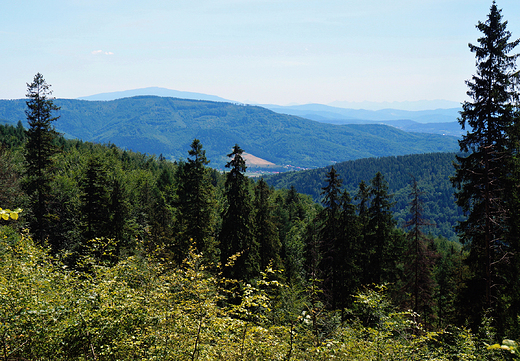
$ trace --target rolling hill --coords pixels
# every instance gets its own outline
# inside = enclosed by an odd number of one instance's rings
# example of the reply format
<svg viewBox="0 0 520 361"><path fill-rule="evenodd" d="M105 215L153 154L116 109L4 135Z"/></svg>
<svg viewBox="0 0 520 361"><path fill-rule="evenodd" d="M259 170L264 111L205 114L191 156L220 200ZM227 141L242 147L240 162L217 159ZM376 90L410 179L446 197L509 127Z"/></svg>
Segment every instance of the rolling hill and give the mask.
<svg viewBox="0 0 520 361"><path fill-rule="evenodd" d="M56 129L67 137L102 143L112 143L120 147L150 154L162 155L170 160L185 159L193 138L200 139L213 168L222 168L227 161L227 155L234 144L238 144L249 154L278 166L280 170L284 167L316 168L352 159L423 153L457 151L458 146L456 137L428 134L405 132L397 128L378 124L348 124L342 125L322 123L296 116L276 113L263 107L230 103L151 96L137 96L109 101L89 101L73 99L56 99L55 104L61 107L60 117L55 124ZM0 100L0 118L10 123L25 122L25 99L15 100Z"/></svg>
<svg viewBox="0 0 520 361"><path fill-rule="evenodd" d="M401 227L409 217L409 207L412 176L417 180L420 189L423 193L424 211L423 217L433 222L436 226L425 231L429 233L446 237L450 239L456 239L454 227L458 221L462 220L462 210L455 204L454 189L448 177L454 176L454 169L455 153L431 153L366 159L343 162L333 165L343 182L343 186L353 198L357 192L360 181L364 181L368 184L379 170L388 182L390 193L394 195L393 200L395 204L393 208L395 218ZM322 200L321 192L326 183L326 175L330 170L330 166L316 169L297 172L288 172L264 177L267 183L276 188L288 188L292 186L300 193L309 194L317 203Z"/></svg>

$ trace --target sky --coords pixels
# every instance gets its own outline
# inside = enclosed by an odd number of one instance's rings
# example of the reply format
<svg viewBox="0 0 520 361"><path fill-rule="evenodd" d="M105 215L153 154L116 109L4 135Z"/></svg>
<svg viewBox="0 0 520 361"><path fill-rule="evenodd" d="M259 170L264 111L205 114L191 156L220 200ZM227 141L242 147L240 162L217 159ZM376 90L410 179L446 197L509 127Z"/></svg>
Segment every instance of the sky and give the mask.
<svg viewBox="0 0 520 361"><path fill-rule="evenodd" d="M470 79L475 70L475 55L469 51L468 43L476 44L480 33L475 27L479 20L485 22L492 0L173 0L25 0L3 2L0 17L0 99L23 99L28 86L36 73L41 72L57 98L74 98L101 93L149 87L158 87L209 94L240 102L278 105L344 102L398 102L441 99L459 102L467 100L465 80ZM496 0L514 40L520 37L520 0Z"/></svg>

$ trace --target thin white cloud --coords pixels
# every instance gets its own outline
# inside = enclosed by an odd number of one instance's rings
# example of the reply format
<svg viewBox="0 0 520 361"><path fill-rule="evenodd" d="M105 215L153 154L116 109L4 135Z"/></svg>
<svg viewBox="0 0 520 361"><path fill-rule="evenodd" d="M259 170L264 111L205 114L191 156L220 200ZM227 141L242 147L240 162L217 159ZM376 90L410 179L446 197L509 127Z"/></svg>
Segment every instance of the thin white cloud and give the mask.
<svg viewBox="0 0 520 361"><path fill-rule="evenodd" d="M109 51L97 50L93 51L92 50L91 54L96 55L100 54L109 55L114 55L114 53Z"/></svg>

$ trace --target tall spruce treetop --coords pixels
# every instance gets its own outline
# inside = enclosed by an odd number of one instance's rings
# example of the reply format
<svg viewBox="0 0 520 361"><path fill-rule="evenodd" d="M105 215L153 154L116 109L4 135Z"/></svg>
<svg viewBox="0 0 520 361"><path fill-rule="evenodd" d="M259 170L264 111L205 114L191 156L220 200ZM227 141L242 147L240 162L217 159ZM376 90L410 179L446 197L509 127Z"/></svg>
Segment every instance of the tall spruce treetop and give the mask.
<svg viewBox="0 0 520 361"><path fill-rule="evenodd" d="M334 213L335 216L340 207L342 180L333 166L327 175L327 182L326 186L322 188L321 196L323 196L323 200L322 202L326 208L327 211Z"/></svg>
<svg viewBox="0 0 520 361"><path fill-rule="evenodd" d="M506 147L507 131L513 119L513 110L511 103L516 94L513 87L512 76L516 68L516 61L518 54L508 55L519 43L520 39L509 43L511 33L506 30L507 21L502 21L501 12L493 1L486 23L479 22L477 28L484 34L478 41L480 46L469 44L470 51L475 53L476 59L477 74L473 76L471 81L465 81L469 89L467 95L472 98L472 102L465 101L459 122L464 130L468 124L471 128L460 142L461 151L481 151L485 147L501 148Z"/></svg>
<svg viewBox="0 0 520 361"><path fill-rule="evenodd" d="M459 142L460 148L467 155L457 157L456 174L452 181L457 190L456 201L468 217L457 228L462 241L470 245L469 263L474 275L469 287L475 286L470 295L475 306L481 308L490 308L497 295L492 295L492 290L497 288L496 269L497 261L505 258L504 240L506 236L508 194L507 190L508 175L511 171L508 167L512 155L511 142L511 128L515 116L513 104L516 97L513 80L518 55L508 55L518 44L520 40L510 42L511 33L506 30L507 22L502 19L501 12L493 1L487 21L478 23L477 27L483 35L478 40L478 45L469 44L469 49L476 55L476 74L466 83L469 89L467 93L471 100L464 102L459 122L463 129L470 128ZM474 310L468 313L478 314Z"/></svg>
<svg viewBox="0 0 520 361"><path fill-rule="evenodd" d="M26 190L30 198L32 218L30 225L32 231L38 241L43 242L49 228L47 224L49 199L51 191L50 184L52 178L53 156L58 150L54 143L57 133L51 123L59 118L52 114L60 108L53 104L52 92L42 75L38 73L31 84L27 84L28 88L26 96L28 98L26 114L29 126L27 133L27 141L25 149L26 171L27 175Z"/></svg>
<svg viewBox="0 0 520 361"><path fill-rule="evenodd" d="M28 122L29 128L27 132L28 142L26 149L26 158L29 173L41 176L43 172L49 168L52 163L52 157L56 152L56 147L53 142L57 134L52 124L60 116L53 116L53 112L61 109L53 104L52 92L42 75L38 73L31 84L27 84L28 90L26 96L28 99L26 103L28 109L25 111Z"/></svg>

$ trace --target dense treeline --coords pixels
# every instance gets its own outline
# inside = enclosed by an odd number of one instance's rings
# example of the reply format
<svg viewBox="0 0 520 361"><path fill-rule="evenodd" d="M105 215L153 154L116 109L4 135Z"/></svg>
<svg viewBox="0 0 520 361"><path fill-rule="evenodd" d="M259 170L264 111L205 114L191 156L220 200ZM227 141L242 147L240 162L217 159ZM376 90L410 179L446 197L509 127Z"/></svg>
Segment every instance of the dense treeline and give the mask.
<svg viewBox="0 0 520 361"><path fill-rule="evenodd" d="M455 175L454 164L456 153L429 153L378 158L368 158L338 163L334 165L335 170L343 180L343 186L349 193L354 194L362 181L368 183L377 172L382 172L389 185L389 192L394 195L393 199L394 203L392 210L399 226L403 226L407 220L409 205L409 195L411 191L412 179L416 180L424 193L423 199L424 205L423 215L431 221L432 227L428 227L425 232L435 236L442 236L452 240L457 240L455 228L457 222L462 220L462 211L456 204L452 185L449 178ZM316 169L299 172L290 172L267 176L265 179L267 183L276 188L286 188L294 186L297 191L311 196L316 202L320 202L322 198L321 191L325 184L326 174L330 171L330 167Z"/></svg>

